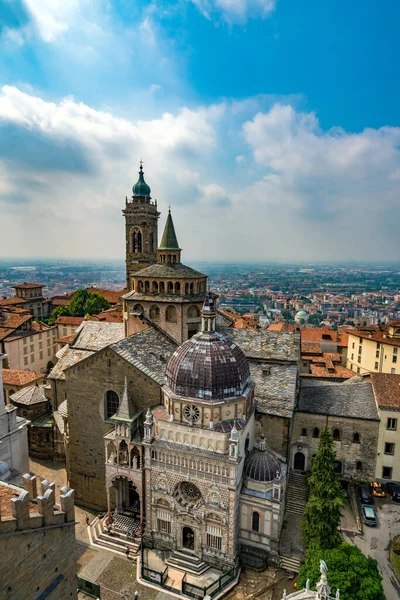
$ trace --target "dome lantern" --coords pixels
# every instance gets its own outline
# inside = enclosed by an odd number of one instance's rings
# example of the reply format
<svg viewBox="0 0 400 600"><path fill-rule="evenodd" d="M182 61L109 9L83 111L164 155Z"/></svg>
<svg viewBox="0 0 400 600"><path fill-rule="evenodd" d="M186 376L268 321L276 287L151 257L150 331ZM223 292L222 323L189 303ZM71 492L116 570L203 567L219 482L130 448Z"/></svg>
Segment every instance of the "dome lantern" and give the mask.
<svg viewBox="0 0 400 600"><path fill-rule="evenodd" d="M151 189L147 184L144 179L144 175L142 161L140 161L139 176L139 180L132 186L133 197L141 197L145 198L150 199Z"/></svg>

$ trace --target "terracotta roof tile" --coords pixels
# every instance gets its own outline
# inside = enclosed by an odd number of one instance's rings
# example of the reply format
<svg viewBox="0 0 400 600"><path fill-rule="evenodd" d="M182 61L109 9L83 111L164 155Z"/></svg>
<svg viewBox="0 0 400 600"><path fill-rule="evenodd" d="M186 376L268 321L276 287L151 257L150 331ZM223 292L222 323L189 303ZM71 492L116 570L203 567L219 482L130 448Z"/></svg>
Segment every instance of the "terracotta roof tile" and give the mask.
<svg viewBox="0 0 400 600"><path fill-rule="evenodd" d="M46 287L42 284L36 283L24 283L22 284L21 284L13 286L15 290L16 289L33 289Z"/></svg>
<svg viewBox="0 0 400 600"><path fill-rule="evenodd" d="M3 379L3 383L6 385L24 386L37 380L42 380L44 376L40 373L20 370L2 369Z"/></svg>
<svg viewBox="0 0 400 600"><path fill-rule="evenodd" d="M0 306L9 306L22 304L26 303L30 301L29 299L14 297L10 298L0 299Z"/></svg>
<svg viewBox="0 0 400 600"><path fill-rule="evenodd" d="M103 297L111 304L115 304L122 303L121 298L128 290L125 288L117 291L113 290L102 289L102 288L91 287L86 289L90 293L97 293Z"/></svg>
<svg viewBox="0 0 400 600"><path fill-rule="evenodd" d="M400 409L400 375L379 373L371 373L371 378L376 401L379 407L388 409L392 408L396 410Z"/></svg>
<svg viewBox="0 0 400 600"><path fill-rule="evenodd" d="M59 316L55 322L58 326L58 324L63 325L74 325L78 326L84 321L84 317L74 316Z"/></svg>

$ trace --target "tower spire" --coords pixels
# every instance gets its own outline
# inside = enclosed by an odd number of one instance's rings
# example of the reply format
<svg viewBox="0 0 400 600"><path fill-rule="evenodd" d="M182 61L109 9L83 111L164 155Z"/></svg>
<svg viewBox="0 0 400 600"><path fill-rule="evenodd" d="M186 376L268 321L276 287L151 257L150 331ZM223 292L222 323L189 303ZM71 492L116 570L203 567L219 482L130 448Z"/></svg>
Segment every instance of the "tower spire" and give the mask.
<svg viewBox="0 0 400 600"><path fill-rule="evenodd" d="M157 252L158 256L158 262L161 264L179 264L181 257L181 249L179 246L171 214L171 206L169 206L167 218L161 242Z"/></svg>
<svg viewBox="0 0 400 600"><path fill-rule="evenodd" d="M205 298L202 309L202 333L210 333L215 331L216 321L216 310L215 303L216 295L208 291Z"/></svg>

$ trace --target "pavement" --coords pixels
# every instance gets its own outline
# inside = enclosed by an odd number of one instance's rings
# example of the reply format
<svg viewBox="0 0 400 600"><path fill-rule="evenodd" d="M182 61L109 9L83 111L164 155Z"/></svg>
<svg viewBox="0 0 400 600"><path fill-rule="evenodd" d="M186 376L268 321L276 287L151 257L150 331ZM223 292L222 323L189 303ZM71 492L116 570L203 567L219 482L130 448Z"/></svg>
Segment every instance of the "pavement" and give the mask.
<svg viewBox="0 0 400 600"><path fill-rule="evenodd" d="M377 560L383 579L383 586L387 600L398 600L400 597L400 583L397 578L389 559L389 552L391 541L395 536L400 535L400 503L396 503L389 499L374 498L374 502L373 507L376 514L378 523L376 527L363 526L363 534L358 534L353 531L345 531L342 526L342 533L344 540L359 547L364 554L368 555Z"/></svg>

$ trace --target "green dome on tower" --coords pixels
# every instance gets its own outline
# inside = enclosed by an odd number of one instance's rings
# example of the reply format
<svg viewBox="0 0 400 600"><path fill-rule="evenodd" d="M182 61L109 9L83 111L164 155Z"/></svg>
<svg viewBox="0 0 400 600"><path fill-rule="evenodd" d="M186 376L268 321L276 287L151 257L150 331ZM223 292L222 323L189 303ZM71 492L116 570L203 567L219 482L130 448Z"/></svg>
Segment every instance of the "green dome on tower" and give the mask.
<svg viewBox="0 0 400 600"><path fill-rule="evenodd" d="M132 191L134 197L145 197L150 198L151 189L146 183L144 179L142 160L140 163L139 178L137 182L133 186Z"/></svg>

